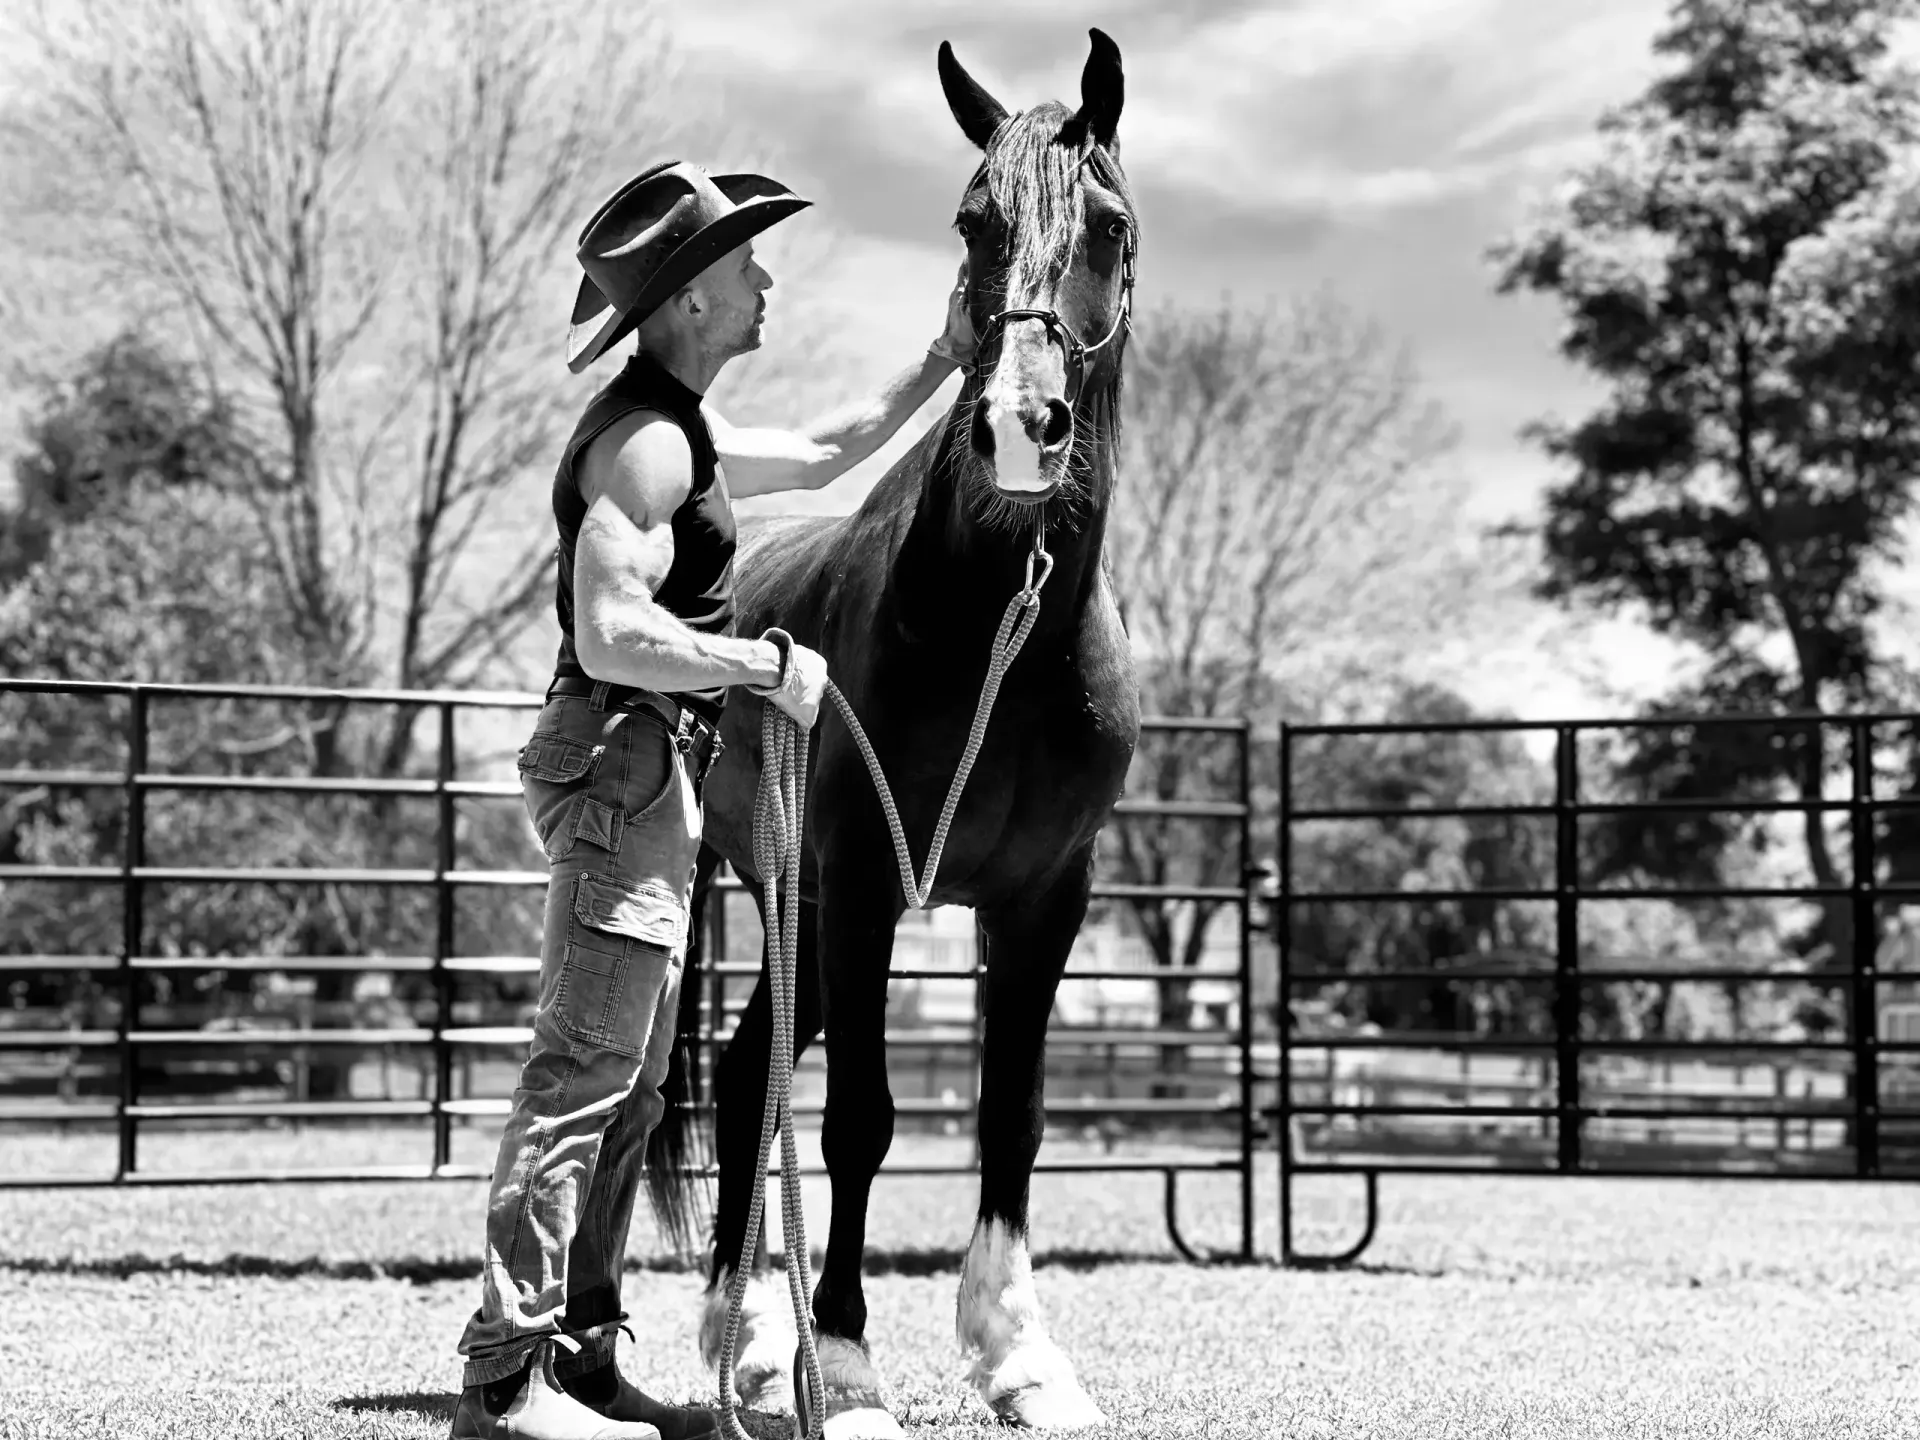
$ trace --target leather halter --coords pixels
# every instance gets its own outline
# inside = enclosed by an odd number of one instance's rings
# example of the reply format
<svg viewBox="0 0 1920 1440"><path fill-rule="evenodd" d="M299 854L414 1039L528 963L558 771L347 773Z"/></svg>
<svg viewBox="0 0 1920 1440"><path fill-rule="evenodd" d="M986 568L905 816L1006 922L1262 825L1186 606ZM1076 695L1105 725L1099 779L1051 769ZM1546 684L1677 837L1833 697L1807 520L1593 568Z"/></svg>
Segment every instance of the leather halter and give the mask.
<svg viewBox="0 0 1920 1440"><path fill-rule="evenodd" d="M1135 273L1135 247L1130 223L1122 257L1122 290L1119 312L1105 336L1091 345L1083 343L1070 325L1054 309L1016 308L1003 310L988 318L977 340L982 348L1003 337L1007 325L1021 321L1034 321L1046 327L1050 343L1059 343L1065 360L1065 402L1071 406L1076 402L1084 380L1087 358L1110 344L1123 332L1130 333ZM972 194L986 178L987 162L983 160L964 193ZM1090 141L1078 164L1084 168L1098 149Z"/></svg>

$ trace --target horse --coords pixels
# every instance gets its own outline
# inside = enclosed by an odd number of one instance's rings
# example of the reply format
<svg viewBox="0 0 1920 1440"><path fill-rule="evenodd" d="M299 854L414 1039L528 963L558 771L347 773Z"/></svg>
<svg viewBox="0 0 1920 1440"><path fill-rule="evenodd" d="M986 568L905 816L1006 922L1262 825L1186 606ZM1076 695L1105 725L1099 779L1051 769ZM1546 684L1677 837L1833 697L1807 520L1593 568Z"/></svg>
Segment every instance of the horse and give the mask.
<svg viewBox="0 0 1920 1440"><path fill-rule="evenodd" d="M1056 991L1089 901L1097 838L1121 793L1139 733L1139 686L1102 546L1116 478L1122 369L1138 226L1115 135L1124 95L1121 56L1112 39L1093 29L1078 110L1052 100L1011 116L941 44L937 69L953 118L985 156L965 189L954 224L969 254L967 304L981 345L954 405L880 481L853 515L743 521L736 564L739 632L778 627L825 656L888 777L916 867L925 855L967 739L998 627L1012 597L1037 578L1045 584L1031 634L1004 675L971 778L959 802L927 903L973 906L986 940L979 1134L980 1201L959 1284L956 1330L976 1392L1002 1420L1043 1429L1099 1425L1103 1418L1048 1330L1035 1292L1028 1244L1030 1180L1043 1133L1044 1041ZM803 849L796 1054L824 1032L828 1074L821 1146L831 1182L831 1219L812 1305L832 1436L897 1436L868 1347L861 1267L870 1190L894 1134L883 1034L891 948L907 900L876 786L846 724L825 706L812 741ZM742 1252L767 1086L772 1021L764 956L761 976L713 1075L718 1199L701 1341L707 1365L717 1363L728 1279ZM723 718L724 751L705 784L706 828L696 872L696 915L723 859L758 894L751 831L761 750L760 707L733 704ZM781 1410L791 1404L794 1330L767 1286L743 1320L735 1381L746 1404ZM693 1234L694 1187L686 1175L686 1056L668 1077L669 1107L648 1148L654 1208L682 1235ZM683 989L682 1042L696 1033L698 952L691 950Z"/></svg>

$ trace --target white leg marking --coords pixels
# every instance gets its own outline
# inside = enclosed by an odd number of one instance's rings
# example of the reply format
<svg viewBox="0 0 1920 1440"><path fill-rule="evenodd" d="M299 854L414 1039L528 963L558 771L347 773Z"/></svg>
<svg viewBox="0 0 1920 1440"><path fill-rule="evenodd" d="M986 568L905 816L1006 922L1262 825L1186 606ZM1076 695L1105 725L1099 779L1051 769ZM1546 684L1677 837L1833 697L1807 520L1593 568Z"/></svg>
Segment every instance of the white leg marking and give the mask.
<svg viewBox="0 0 1920 1440"><path fill-rule="evenodd" d="M735 1386L744 1408L789 1415L794 1409L791 1367L797 1343L789 1297L783 1280L761 1274L748 1280L736 1342ZM727 1297L732 1271L724 1268L715 1284L704 1294L699 1334L702 1363L717 1375L727 1316Z"/></svg>
<svg viewBox="0 0 1920 1440"><path fill-rule="evenodd" d="M970 1362L968 1379L985 1403L1003 1420L1035 1428L1068 1429L1102 1425L1105 1417L1079 1384L1070 1361L1048 1334L1033 1283L1030 1256L1025 1235L1015 1235L1002 1221L977 1221L962 1272L955 1325L963 1356Z"/></svg>

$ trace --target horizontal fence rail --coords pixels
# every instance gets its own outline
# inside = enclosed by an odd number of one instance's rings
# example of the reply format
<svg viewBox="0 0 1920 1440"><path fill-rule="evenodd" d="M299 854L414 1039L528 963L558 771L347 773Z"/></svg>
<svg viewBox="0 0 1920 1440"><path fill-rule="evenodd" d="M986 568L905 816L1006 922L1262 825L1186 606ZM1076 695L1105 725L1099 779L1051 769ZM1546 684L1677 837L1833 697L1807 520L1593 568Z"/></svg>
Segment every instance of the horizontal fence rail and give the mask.
<svg viewBox="0 0 1920 1440"><path fill-rule="evenodd" d="M466 888L545 888L547 871L461 869L454 854L457 801L518 799L518 782L456 779L455 720L463 711L533 712L545 702L541 693L331 689L307 687L161 685L4 679L0 695L39 694L126 704L126 764L120 771L11 766L0 734L0 802L24 789L119 792L125 808L124 846L117 864L0 864L0 882L60 882L120 887L121 944L115 953L0 954L0 972L86 972L106 977L120 1004L112 1028L0 1028L0 1055L36 1050L113 1056L119 1092L107 1101L71 1099L55 1107L0 1099L0 1122L83 1121L113 1124L118 1143L114 1170L96 1176L0 1172L0 1187L486 1178L488 1168L453 1163L452 1124L507 1114L508 1099L459 1096L453 1081L463 1057L485 1049L523 1051L532 1031L527 1026L456 1024L454 983L463 974L538 974L537 954L458 955L455 894ZM1234 1134L1232 1153L1163 1159L1119 1155L1039 1161L1041 1173L1159 1173L1170 1239L1185 1255L1196 1256L1178 1229L1177 1177L1188 1172L1228 1174L1239 1182L1240 1256L1254 1255L1254 1174L1261 1116L1256 1086L1274 1080L1272 1046L1256 1047L1249 873L1252 826L1250 737L1245 721L1150 719L1142 723L1146 734L1216 733L1235 748L1234 799L1125 799L1117 815L1230 824L1235 829L1240 885L1096 884L1093 898L1138 903L1197 901L1230 906L1239 919L1238 963L1177 971L1070 967L1066 979L1226 983L1236 996L1237 1020L1224 1028L1053 1026L1048 1040L1055 1053L1180 1050L1195 1058L1212 1057L1232 1094L1215 1098L1056 1097L1046 1108L1057 1119L1222 1123ZM155 702L193 700L406 707L436 718L437 750L431 777L173 774L148 763ZM411 868L149 864L147 801L158 793L403 797L434 803L434 864ZM383 955L147 955L146 903L157 886L197 884L418 887L435 898L431 953ZM141 1024L140 975L203 970L421 974L430 982L434 1023L370 1028L280 1025L219 1030ZM153 1172L139 1165L143 1121L425 1119L431 1130L431 1158L419 1164ZM140 1057L147 1052L214 1060L249 1054L289 1055L301 1064L333 1047L425 1047L432 1075L423 1098L260 1102L143 1100ZM725 960L726 897L745 888L723 874L706 912L706 981L692 1109L711 1112L711 1064L732 1034L725 982L757 976L760 966ZM890 979L960 981L975 987L972 1025L889 1027L888 1045L910 1052L948 1050L966 1055L979 1091L981 947L976 931L972 965L965 969L893 968ZM897 1101L902 1116L970 1118L974 1097ZM890 1174L973 1173L972 1164L887 1164ZM817 1116L821 1105L802 1102L795 1113Z"/></svg>
<svg viewBox="0 0 1920 1440"><path fill-rule="evenodd" d="M1878 903L1920 896L1920 884L1879 879L1875 817L1920 808L1920 795L1876 796L1872 748L1876 730L1920 724L1920 716L1893 712L1824 716L1747 716L1282 726L1279 742L1276 931L1279 960L1278 1065L1281 1251L1284 1264L1315 1266L1348 1264L1367 1249L1378 1227L1378 1180L1382 1174L1519 1174L1599 1177L1920 1180L1920 1083L1912 1107L1890 1111L1882 1102L1883 1066L1920 1066L1920 1043L1878 1035L1882 987L1920 981L1920 972L1880 972ZM1580 823L1585 817L1676 814L1846 816L1853 857L1846 883L1706 887L1587 884L1580 873ZM1582 906L1625 900L1699 901L1741 898L1846 901L1853 946L1846 969L1582 966ZM1847 741L1847 793L1841 798L1778 799L1588 800L1581 795L1581 736L1600 731L1690 730L1710 736L1733 726L1807 732L1818 738L1823 769L1828 735ZM1552 735L1552 802L1344 808L1296 804L1303 742L1391 736L1418 739L1491 734ZM1302 883L1297 856L1301 826L1331 822L1395 825L1459 818L1551 820L1552 883L1484 888L1313 888ZM1305 906L1533 902L1552 905L1552 951L1537 964L1349 970L1300 956L1295 915ZM1601 1038L1586 1033L1598 987L1623 983L1747 985L1786 982L1845 994L1846 1033L1832 1039ZM1550 996L1550 1035L1305 1033L1295 1011L1302 993L1326 985L1380 986L1396 984L1531 985ZM1354 1139L1346 1158L1311 1158L1302 1121L1330 1122L1338 1116L1361 1128L1384 1119L1526 1123L1553 1147L1446 1143L1412 1134ZM1334 1254L1306 1254L1295 1247L1295 1180L1302 1175L1357 1176L1363 1180L1363 1232L1351 1247ZM1597 1081L1592 1065L1610 1057L1642 1057L1667 1066L1708 1063L1768 1071L1772 1093L1755 1099ZM1668 1139L1637 1162L1593 1126L1632 1120L1671 1138L1692 1122L1738 1123L1772 1126L1772 1152ZM1845 1127L1837 1164L1794 1163L1788 1137L1815 1122ZM1830 1076L1847 1087L1839 1096L1788 1095L1790 1068L1803 1078ZM1906 1121L1909 1155L1899 1170L1889 1170L1885 1145L1889 1115ZM1378 1060L1393 1053L1445 1061L1449 1073L1390 1070ZM1399 1090L1467 1096L1459 1103L1398 1103L1378 1097ZM1386 1158L1396 1146L1413 1158Z"/></svg>

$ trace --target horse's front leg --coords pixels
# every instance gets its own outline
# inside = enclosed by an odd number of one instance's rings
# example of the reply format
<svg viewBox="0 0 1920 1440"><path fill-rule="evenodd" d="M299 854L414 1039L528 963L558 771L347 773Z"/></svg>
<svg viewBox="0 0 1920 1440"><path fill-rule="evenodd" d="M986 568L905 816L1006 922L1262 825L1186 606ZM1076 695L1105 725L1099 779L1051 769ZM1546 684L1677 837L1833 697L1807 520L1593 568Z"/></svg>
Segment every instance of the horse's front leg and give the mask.
<svg viewBox="0 0 1920 1440"><path fill-rule="evenodd" d="M879 1440L904 1434L887 1409L865 1336L867 1314L861 1274L867 1208L873 1181L891 1145L895 1111L888 1081L885 1048L887 980L895 929L904 907L884 857L877 863L822 856L819 932L821 1003L827 1049L827 1087L821 1146L831 1185L831 1218L822 1268L813 1297L828 1440Z"/></svg>
<svg viewBox="0 0 1920 1440"><path fill-rule="evenodd" d="M981 1162L981 1203L960 1282L956 1329L963 1354L971 1363L969 1379L985 1403L1004 1421L1037 1428L1062 1429L1101 1425L1105 1418L1079 1383L1072 1365L1048 1332L1033 1284L1028 1239L1030 1182L1044 1127L1044 1053L1046 1030L1058 984L1087 907L1092 871L1092 849L1074 858L1063 877L1049 890L1020 904L980 913L988 944L978 1125Z"/></svg>

